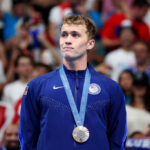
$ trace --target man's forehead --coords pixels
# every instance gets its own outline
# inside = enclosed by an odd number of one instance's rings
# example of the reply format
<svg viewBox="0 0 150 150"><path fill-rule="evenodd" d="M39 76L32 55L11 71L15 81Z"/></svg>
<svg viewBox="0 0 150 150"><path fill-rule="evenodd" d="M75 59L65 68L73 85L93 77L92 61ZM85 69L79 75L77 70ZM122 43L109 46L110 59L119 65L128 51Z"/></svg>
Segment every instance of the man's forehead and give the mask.
<svg viewBox="0 0 150 150"><path fill-rule="evenodd" d="M80 25L76 24L63 24L61 28L61 32L67 31L68 32L76 31L79 32L86 32L87 30L85 25L83 24L78 24Z"/></svg>
<svg viewBox="0 0 150 150"><path fill-rule="evenodd" d="M5 132L8 133L15 131L19 130L18 129L18 125L14 125L16 124L12 125L14 124L10 125L6 128Z"/></svg>
<svg viewBox="0 0 150 150"><path fill-rule="evenodd" d="M31 62L30 58L26 57L22 57L21 59L20 57L19 64L22 63Z"/></svg>

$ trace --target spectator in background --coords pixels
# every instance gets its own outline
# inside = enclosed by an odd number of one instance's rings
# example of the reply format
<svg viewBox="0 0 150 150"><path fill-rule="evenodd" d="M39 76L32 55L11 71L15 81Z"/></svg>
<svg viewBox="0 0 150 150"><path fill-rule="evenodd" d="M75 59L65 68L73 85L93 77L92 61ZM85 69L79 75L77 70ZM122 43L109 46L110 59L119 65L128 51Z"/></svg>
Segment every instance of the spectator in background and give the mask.
<svg viewBox="0 0 150 150"><path fill-rule="evenodd" d="M72 14L72 4L70 0L62 0L59 4L52 8L50 12L49 13L49 19L48 17L49 21L49 22L54 23L57 25L59 25L61 23L61 19L62 20L64 16L66 16L70 14Z"/></svg>
<svg viewBox="0 0 150 150"><path fill-rule="evenodd" d="M88 9L86 7L86 1L81 1L79 2L74 2L73 5L73 14L77 14L84 15L91 18L94 22L96 24L97 30L98 31L102 28L103 24L101 17L101 12L97 10L92 9L94 8ZM99 1L96 0L93 5L93 8L95 4L96 5L95 3L97 3L97 5L99 5Z"/></svg>
<svg viewBox="0 0 150 150"><path fill-rule="evenodd" d="M30 80L31 79L31 75L33 68L33 63L31 57L24 55L19 55L16 60L15 62L15 66L16 72L18 75L18 79L14 81L13 82L8 84L4 87L3 96L2 100L12 105L13 108L14 106L18 99L19 100L22 96L24 91L27 84Z"/></svg>
<svg viewBox="0 0 150 150"><path fill-rule="evenodd" d="M42 20L40 13L36 11L33 5L31 4L29 4L28 7L27 15L20 19L17 27L18 31L16 35L7 42L7 49L11 49L10 50L12 53L13 56L14 51L19 54L31 55L35 61L40 61L40 54L42 49L40 43L38 39L38 35L45 29L45 27Z"/></svg>
<svg viewBox="0 0 150 150"><path fill-rule="evenodd" d="M123 13L127 16L129 17L130 15L130 7L133 1L134 0L103 0L102 14L103 18L102 16L103 19L102 19L104 23L114 14L117 13Z"/></svg>
<svg viewBox="0 0 150 150"><path fill-rule="evenodd" d="M5 130L4 136L3 139L3 146L1 150L19 150L20 148L19 147L18 132L18 125L16 124L12 124L8 125L8 126Z"/></svg>
<svg viewBox="0 0 150 150"><path fill-rule="evenodd" d="M32 78L36 78L37 77L45 74L52 71L52 68L45 64L41 63L36 63L34 66L33 73L32 74Z"/></svg>
<svg viewBox="0 0 150 150"><path fill-rule="evenodd" d="M12 123L12 119L14 116L14 112L12 106L10 104L3 102L5 101L0 101L0 145L1 145L4 133L7 126Z"/></svg>
<svg viewBox="0 0 150 150"><path fill-rule="evenodd" d="M10 83L5 85L3 92L2 101L1 103L5 106L3 107L5 110L1 115L2 118L4 118L6 119L2 122L0 130L0 141L3 134L4 130L8 124L9 123L15 123L18 121L18 117L17 116L19 112L21 100L22 96L28 82L30 81L32 73L33 67L33 63L31 57L24 55L19 55L16 60L15 63L15 70L18 76L18 79ZM11 111L11 115L8 115L8 111L10 113Z"/></svg>
<svg viewBox="0 0 150 150"><path fill-rule="evenodd" d="M28 8L28 12L29 18L28 23L30 24L28 30L28 31L32 38L32 42L33 48L32 52L34 60L34 61L39 62L40 60L40 56L42 48L38 39L39 34L45 30L45 27L42 16L39 11L37 11L34 5L30 4Z"/></svg>
<svg viewBox="0 0 150 150"><path fill-rule="evenodd" d="M131 7L130 12L130 17L127 16L123 13L116 13L110 17L110 18L106 23L103 28L101 34L101 41L103 45L109 49L113 49L118 46L120 45L120 41L118 39L117 35L115 33L117 27L120 26L121 22L126 19L128 18L132 21L133 25L137 32L137 36L138 38L146 41L150 41L150 37L149 28L147 24L143 21L143 18L146 14L148 10L149 6L149 4L147 0L134 0L134 1Z"/></svg>
<svg viewBox="0 0 150 150"><path fill-rule="evenodd" d="M121 8L122 5L119 4L121 4L126 5L130 7L132 4L133 0L103 0L102 14L103 12L104 15L108 14L106 15L114 13L119 11L119 13L122 9Z"/></svg>
<svg viewBox="0 0 150 150"><path fill-rule="evenodd" d="M42 63L35 63L33 69L31 76L32 79L45 74L53 70L52 69L52 68ZM21 107L22 97L15 103L14 108L13 112L14 114L14 115L12 119L12 123L19 123L20 115L20 111ZM24 94L26 91L25 89Z"/></svg>
<svg viewBox="0 0 150 150"><path fill-rule="evenodd" d="M61 63L60 53L58 45L57 36L57 32L58 26L55 24L51 22L48 25L48 26L44 31L39 34L38 39L43 46L43 50L41 54L41 62L45 63L44 64L52 66L52 68L54 68L58 67Z"/></svg>
<svg viewBox="0 0 150 150"><path fill-rule="evenodd" d="M136 60L136 66L132 68L130 68L133 72L134 73L140 72L144 72L148 75L149 79L149 84L150 82L150 68L149 53L149 46L147 42L140 40L136 42L135 43L133 47L133 49L135 54Z"/></svg>
<svg viewBox="0 0 150 150"><path fill-rule="evenodd" d="M25 4L24 0L12 0L12 10L13 11L4 13L3 17L4 25L4 40L6 41L8 40L14 36L15 36L17 32L16 28L17 22L18 24L19 19L23 17L25 13Z"/></svg>
<svg viewBox="0 0 150 150"><path fill-rule="evenodd" d="M119 74L124 70L128 68L136 65L136 61L135 56L133 50L133 44L135 40L135 31L130 21L128 20L124 20L121 25L122 26L118 27L118 35L121 47L107 54L105 58L105 64L111 67L110 74L110 76L113 80L118 81Z"/></svg>
<svg viewBox="0 0 150 150"><path fill-rule="evenodd" d="M33 79L34 78L42 75L49 72L49 71L53 71L51 70L53 69L48 66L42 63L35 63L33 69L32 73L31 74L31 79ZM22 97L21 95L20 99L17 100L14 105L13 112L14 114L12 118L12 123L18 123L20 118L20 110L22 98ZM24 92L26 92L25 90Z"/></svg>
<svg viewBox="0 0 150 150"><path fill-rule="evenodd" d="M10 39L7 43L7 48L11 50L13 54L15 50L17 54L18 55L22 54L26 55L30 55L33 56L32 51L33 53L33 39L31 35L29 33L29 29L32 24L32 21L30 17L29 16L25 16L19 21L17 29L18 30L16 35Z"/></svg>
<svg viewBox="0 0 150 150"><path fill-rule="evenodd" d="M61 63L59 54L58 49L57 42L57 29L58 29L56 24L50 22L46 27L43 21L43 19L40 13L37 9L36 6L31 3L28 10L30 18L28 22L30 25L28 29L30 36L31 34L32 39L32 43L33 47L32 49L33 57L36 62L40 62L40 61L47 64L47 65L51 65L55 67L54 68L60 65Z"/></svg>
<svg viewBox="0 0 150 150"><path fill-rule="evenodd" d="M126 106L127 114L127 135L129 136L133 133L138 131L143 133L148 127L150 123L150 100L149 91L148 76L144 73L138 72L135 76L133 84L133 96L130 105L128 105Z"/></svg>
<svg viewBox="0 0 150 150"><path fill-rule="evenodd" d="M53 7L57 5L60 0L54 0L56 1L52 0L37 0L39 1L35 0L33 0L29 2L33 4L35 9L40 13L43 19L45 25L48 25L48 19L49 13Z"/></svg>
<svg viewBox="0 0 150 150"><path fill-rule="evenodd" d="M132 92L133 87L133 83L134 75L132 72L128 70L124 70L119 76L119 83L122 89L125 96L125 100L126 104L130 104L132 98L133 90Z"/></svg>

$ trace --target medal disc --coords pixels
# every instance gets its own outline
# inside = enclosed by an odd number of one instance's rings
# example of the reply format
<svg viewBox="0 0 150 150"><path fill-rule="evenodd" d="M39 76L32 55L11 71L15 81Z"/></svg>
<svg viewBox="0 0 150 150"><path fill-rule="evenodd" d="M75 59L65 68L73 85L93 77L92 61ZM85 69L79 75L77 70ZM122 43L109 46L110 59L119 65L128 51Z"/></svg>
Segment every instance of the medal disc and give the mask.
<svg viewBox="0 0 150 150"><path fill-rule="evenodd" d="M89 131L86 127L80 126L79 126L74 129L72 134L75 141L81 143L86 142L88 140L89 136Z"/></svg>

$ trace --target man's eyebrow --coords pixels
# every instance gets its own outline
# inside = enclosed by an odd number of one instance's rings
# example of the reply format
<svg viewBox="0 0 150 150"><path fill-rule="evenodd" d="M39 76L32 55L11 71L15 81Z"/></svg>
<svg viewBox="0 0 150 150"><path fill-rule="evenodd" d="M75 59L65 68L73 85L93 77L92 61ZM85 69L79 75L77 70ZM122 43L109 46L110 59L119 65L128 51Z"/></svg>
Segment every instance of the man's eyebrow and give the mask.
<svg viewBox="0 0 150 150"><path fill-rule="evenodd" d="M68 31L60 31L63 33L68 33Z"/></svg>
<svg viewBox="0 0 150 150"><path fill-rule="evenodd" d="M71 33L80 33L77 31L71 31Z"/></svg>
<svg viewBox="0 0 150 150"><path fill-rule="evenodd" d="M70 33L68 34L72 33L76 33L80 34L80 32L78 31L67 31L63 30L65 31L61 31L61 33Z"/></svg>

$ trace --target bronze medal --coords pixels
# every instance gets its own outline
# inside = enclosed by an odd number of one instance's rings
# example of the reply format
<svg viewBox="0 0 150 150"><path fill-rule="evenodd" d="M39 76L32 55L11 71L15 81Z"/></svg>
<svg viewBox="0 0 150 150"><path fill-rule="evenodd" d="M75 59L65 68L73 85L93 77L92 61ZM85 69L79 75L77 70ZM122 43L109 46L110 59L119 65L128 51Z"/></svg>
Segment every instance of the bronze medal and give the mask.
<svg viewBox="0 0 150 150"><path fill-rule="evenodd" d="M86 127L80 126L79 126L74 129L72 134L75 141L79 143L83 143L87 141L89 137L89 131Z"/></svg>

